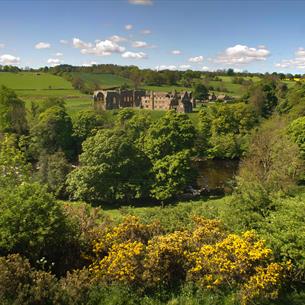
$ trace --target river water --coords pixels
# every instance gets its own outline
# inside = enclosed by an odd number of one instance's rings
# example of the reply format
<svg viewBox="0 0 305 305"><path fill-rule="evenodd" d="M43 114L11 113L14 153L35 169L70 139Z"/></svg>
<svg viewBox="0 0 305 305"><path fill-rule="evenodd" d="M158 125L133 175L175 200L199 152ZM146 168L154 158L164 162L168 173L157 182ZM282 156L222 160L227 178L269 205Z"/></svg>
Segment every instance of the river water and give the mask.
<svg viewBox="0 0 305 305"><path fill-rule="evenodd" d="M211 159L205 160L194 161L193 166L197 170L198 174L197 183L199 188L216 189L220 188L225 189L228 185L234 178L237 173L239 164L239 160L233 160L229 159L225 160L221 159Z"/></svg>

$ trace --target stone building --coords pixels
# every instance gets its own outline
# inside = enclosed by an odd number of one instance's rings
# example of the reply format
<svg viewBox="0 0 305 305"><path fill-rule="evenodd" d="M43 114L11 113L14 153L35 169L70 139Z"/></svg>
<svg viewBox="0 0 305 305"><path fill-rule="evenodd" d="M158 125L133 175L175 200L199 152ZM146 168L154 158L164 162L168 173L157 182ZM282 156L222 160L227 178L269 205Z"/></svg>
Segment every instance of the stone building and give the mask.
<svg viewBox="0 0 305 305"><path fill-rule="evenodd" d="M97 110L107 110L124 108L129 107L136 107L141 108L141 97L146 95L144 90L99 90L94 92L93 98L94 102L94 108Z"/></svg>
<svg viewBox="0 0 305 305"><path fill-rule="evenodd" d="M189 113L193 111L194 102L192 98L192 94L188 92L180 93L175 92L171 93L159 92L151 92L151 93L142 97L142 109L161 110L169 110L173 109L179 112Z"/></svg>
<svg viewBox="0 0 305 305"><path fill-rule="evenodd" d="M189 92L178 93L175 91L171 93L159 92L151 92L147 95L144 90L98 90L100 91L95 91L93 96L94 102L94 108L97 110L107 110L124 108L128 107L133 108L140 108L154 110L169 110L173 109L179 112L183 112L187 113L192 112L194 106L194 102L192 98L192 94Z"/></svg>

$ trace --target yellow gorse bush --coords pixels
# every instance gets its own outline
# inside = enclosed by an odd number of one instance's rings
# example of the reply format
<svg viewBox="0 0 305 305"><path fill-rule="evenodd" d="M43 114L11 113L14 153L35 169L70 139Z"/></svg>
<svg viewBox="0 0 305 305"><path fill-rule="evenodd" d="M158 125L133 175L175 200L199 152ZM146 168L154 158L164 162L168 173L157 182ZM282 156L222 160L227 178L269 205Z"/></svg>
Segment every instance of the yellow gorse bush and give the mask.
<svg viewBox="0 0 305 305"><path fill-rule="evenodd" d="M99 261L97 261L90 266L90 270L94 272L100 278L109 282L115 281L124 283L128 284L132 284L139 281L141 277L143 254L145 247L141 242L135 241L129 241L119 244L114 244L110 250L109 254Z"/></svg>
<svg viewBox="0 0 305 305"><path fill-rule="evenodd" d="M117 282L149 288L161 286L173 286L188 281L192 281L204 289L229 289L237 291L243 305L250 304L253 300L262 299L273 299L277 297L285 272L289 269L288 265L274 262L272 251L265 246L265 242L259 238L254 231L248 231L240 235L226 233L219 221L206 219L198 217L194 218L195 225L193 229L164 234L158 223L142 224L137 217L127 217L123 223L108 230L104 230L100 239L95 242L93 251L95 255L89 270L100 280L108 283Z"/></svg>
<svg viewBox="0 0 305 305"><path fill-rule="evenodd" d="M182 232L178 231L162 236L158 236L149 241L146 250L146 254L144 262L144 268L145 270L143 276L148 285L153 285L161 283L163 284L180 281L185 277L188 252L190 248L190 244L192 241L190 233L186 231Z"/></svg>
<svg viewBox="0 0 305 305"><path fill-rule="evenodd" d="M100 258L107 254L113 245L122 243L130 241L137 241L145 243L145 244L155 235L161 234L161 230L160 226L158 222L154 222L150 224L144 224L140 223L139 218L134 216L127 216L123 222L117 226L110 226L100 231L99 239L94 242L93 249L96 259Z"/></svg>

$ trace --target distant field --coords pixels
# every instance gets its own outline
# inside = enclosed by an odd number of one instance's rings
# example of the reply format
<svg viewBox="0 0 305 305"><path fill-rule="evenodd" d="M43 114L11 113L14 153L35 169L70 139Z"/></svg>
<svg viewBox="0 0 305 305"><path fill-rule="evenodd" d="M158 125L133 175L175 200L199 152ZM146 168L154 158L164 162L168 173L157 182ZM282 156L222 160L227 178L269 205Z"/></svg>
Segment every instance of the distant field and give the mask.
<svg viewBox="0 0 305 305"><path fill-rule="evenodd" d="M65 96L55 95L53 96L61 97L65 100L67 112L70 114L73 114L81 110L90 109L92 106L92 101L91 96L86 95L82 96L69 97ZM49 95L47 96L21 96L22 100L24 100L26 104L27 107L29 107L32 101L39 101L47 98L51 96Z"/></svg>
<svg viewBox="0 0 305 305"><path fill-rule="evenodd" d="M22 72L17 73L5 72L0 72L0 85L3 85L13 89L23 90L27 90L32 89L32 90L53 89L73 89L71 83L64 79L58 76L53 75L46 73Z"/></svg>
<svg viewBox="0 0 305 305"><path fill-rule="evenodd" d="M70 82L61 77L46 73L21 72L17 73L3 72L0 75L0 84L15 90L16 94L25 101L27 106L29 106L31 101L37 101L45 99L49 97L63 97L66 101L67 109L69 113L74 113L80 110L90 108L92 104L91 96L83 94L77 90L74 90Z"/></svg>
<svg viewBox="0 0 305 305"><path fill-rule="evenodd" d="M208 81L208 86L213 86L215 90L212 90L216 95L222 94L226 94L235 97L242 97L246 92L246 86L240 84L236 84L232 83L233 79L236 76L219 76L219 78L223 81ZM251 79L254 83L259 81L261 79L258 77L243 77L243 79L247 80ZM216 90L218 88L223 88L226 90Z"/></svg>
<svg viewBox="0 0 305 305"><path fill-rule="evenodd" d="M118 87L124 85L124 84L131 85L131 81L129 79L119 76L110 74L98 73L89 73L73 72L72 75L80 78L88 85L92 85L97 84L103 89L105 89L113 87Z"/></svg>

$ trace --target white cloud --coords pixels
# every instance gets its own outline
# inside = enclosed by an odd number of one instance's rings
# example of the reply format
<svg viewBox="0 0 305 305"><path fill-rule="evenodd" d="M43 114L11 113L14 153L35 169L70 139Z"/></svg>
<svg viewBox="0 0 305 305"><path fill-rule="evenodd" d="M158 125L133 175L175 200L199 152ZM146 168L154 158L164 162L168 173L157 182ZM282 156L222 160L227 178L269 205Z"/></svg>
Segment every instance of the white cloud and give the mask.
<svg viewBox="0 0 305 305"><path fill-rule="evenodd" d="M305 58L305 49L304 48L300 48L295 52L296 58Z"/></svg>
<svg viewBox="0 0 305 305"><path fill-rule="evenodd" d="M99 56L108 56L112 54L113 53L122 53L124 52L126 48L117 44L116 42L107 39L103 41L97 41L94 47L91 43L81 49L81 53L84 54L93 54Z"/></svg>
<svg viewBox="0 0 305 305"><path fill-rule="evenodd" d="M92 62L86 62L82 64L82 66L87 67L89 67L93 65L97 65L98 63L94 61L90 61Z"/></svg>
<svg viewBox="0 0 305 305"><path fill-rule="evenodd" d="M73 38L72 43L75 48L79 48L82 49L87 48L91 48L93 46L92 43L87 43L83 41L78 38Z"/></svg>
<svg viewBox="0 0 305 305"><path fill-rule="evenodd" d="M159 65L155 67L155 70L159 71L164 70L169 70L173 71L178 70L185 70L190 69L193 67L190 65L186 64L183 64L179 65Z"/></svg>
<svg viewBox="0 0 305 305"><path fill-rule="evenodd" d="M78 38L73 38L73 46L80 49L81 54L93 54L99 56L109 56L113 53L122 53L124 52L126 48L122 46L121 46L116 42L113 40L118 40L119 35L115 37L112 37L112 40L107 39L103 41L99 40L96 40L95 43L85 42L81 40Z"/></svg>
<svg viewBox="0 0 305 305"><path fill-rule="evenodd" d="M157 71L164 70L177 70L177 66L173 65L158 65L160 66L156 66L155 68Z"/></svg>
<svg viewBox="0 0 305 305"><path fill-rule="evenodd" d="M58 51L55 55L55 56L60 57L64 56L63 55L63 53L59 52Z"/></svg>
<svg viewBox="0 0 305 305"><path fill-rule="evenodd" d="M147 29L145 29L141 31L141 34L147 35L151 34L151 30Z"/></svg>
<svg viewBox="0 0 305 305"><path fill-rule="evenodd" d="M189 62L197 63L201 63L203 60L204 59L203 56L200 55L200 56L193 57L189 58Z"/></svg>
<svg viewBox="0 0 305 305"><path fill-rule="evenodd" d="M305 49L303 48L299 48L295 53L295 54L294 58L290 59L284 59L280 62L275 64L276 67L281 68L290 68L305 69Z"/></svg>
<svg viewBox="0 0 305 305"><path fill-rule="evenodd" d="M51 44L46 42L40 42L36 44L35 47L37 49L47 49L51 47Z"/></svg>
<svg viewBox="0 0 305 305"><path fill-rule="evenodd" d="M117 43L125 41L127 41L127 38L126 38L122 36L114 35L110 37L109 40Z"/></svg>
<svg viewBox="0 0 305 305"><path fill-rule="evenodd" d="M127 1L131 4L138 5L153 5L153 1L151 0L129 0Z"/></svg>
<svg viewBox="0 0 305 305"><path fill-rule="evenodd" d="M128 30L128 31L133 29L133 25L131 24L127 24L126 26L125 24L125 29Z"/></svg>
<svg viewBox="0 0 305 305"><path fill-rule="evenodd" d="M49 58L47 61L48 64L53 65L58 65L62 63L62 60L61 60L57 58Z"/></svg>
<svg viewBox="0 0 305 305"><path fill-rule="evenodd" d="M147 48L149 46L146 42L142 41L135 41L132 43L132 47L137 48Z"/></svg>
<svg viewBox="0 0 305 305"><path fill-rule="evenodd" d="M67 44L70 43L66 40L63 39L59 41L61 42L59 43L63 44Z"/></svg>
<svg viewBox="0 0 305 305"><path fill-rule="evenodd" d="M134 59L143 59L147 58L147 54L143 52L134 52L126 51L128 52L124 52L122 55L123 58Z"/></svg>
<svg viewBox="0 0 305 305"><path fill-rule="evenodd" d="M15 65L20 63L20 57L16 57L12 55L8 54L5 54L0 56L0 63L6 65Z"/></svg>
<svg viewBox="0 0 305 305"><path fill-rule="evenodd" d="M248 64L257 61L265 61L270 54L270 51L264 46L259 46L255 48L244 45L237 44L237 45L228 48L214 60L217 63L232 65L239 65Z"/></svg>
<svg viewBox="0 0 305 305"><path fill-rule="evenodd" d="M5 46L5 44L1 43L0 44L0 48L4 48Z"/></svg>
<svg viewBox="0 0 305 305"><path fill-rule="evenodd" d="M170 52L174 55L181 55L182 52L179 50L173 50Z"/></svg>
<svg viewBox="0 0 305 305"><path fill-rule="evenodd" d="M210 71L210 68L206 66L203 66L201 70L204 71Z"/></svg>
<svg viewBox="0 0 305 305"><path fill-rule="evenodd" d="M191 65L183 64L184 65L179 65L179 69L185 70L186 69L190 69L193 67Z"/></svg>

